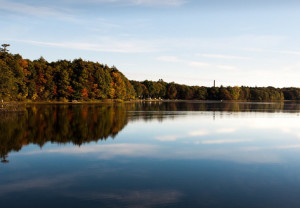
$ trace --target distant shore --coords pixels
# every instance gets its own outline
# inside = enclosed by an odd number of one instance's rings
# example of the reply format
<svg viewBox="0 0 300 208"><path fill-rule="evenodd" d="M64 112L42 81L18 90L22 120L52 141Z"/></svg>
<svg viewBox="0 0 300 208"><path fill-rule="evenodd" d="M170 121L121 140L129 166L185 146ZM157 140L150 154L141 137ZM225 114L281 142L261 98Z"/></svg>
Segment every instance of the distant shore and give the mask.
<svg viewBox="0 0 300 208"><path fill-rule="evenodd" d="M242 102L245 103L249 102L268 103L289 102L298 102L298 100L272 100L268 101L248 100L180 100L160 99L151 99L153 100L147 99L129 100L109 99L105 99L107 100L102 100L82 101L6 101L2 103L0 101L0 106L10 104L8 105L28 104L102 104L123 103L127 103L148 102L187 102L218 103L238 103Z"/></svg>

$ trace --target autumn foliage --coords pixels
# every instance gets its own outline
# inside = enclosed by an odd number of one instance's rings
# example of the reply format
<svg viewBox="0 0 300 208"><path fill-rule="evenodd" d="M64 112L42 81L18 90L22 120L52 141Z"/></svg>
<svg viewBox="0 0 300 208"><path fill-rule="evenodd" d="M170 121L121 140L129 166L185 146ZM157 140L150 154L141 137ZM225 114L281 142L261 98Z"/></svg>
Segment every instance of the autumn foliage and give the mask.
<svg viewBox="0 0 300 208"><path fill-rule="evenodd" d="M16 55L8 53L9 52L0 51L0 99L7 100L32 100L36 101L59 100L90 100L113 99L115 98L127 100L135 98L135 92L133 87L125 76L114 67L110 67L109 66L80 59L76 59L72 61L62 60L50 63L41 57L40 59L32 61L23 59L20 55L16 54Z"/></svg>
<svg viewBox="0 0 300 208"><path fill-rule="evenodd" d="M300 100L300 88L294 88L254 87L237 86L233 87L216 87L190 86L178 84L173 82L169 83L165 82L161 79L157 81L130 81L115 67L110 67L97 62L85 61L81 59L74 59L73 61L63 60L49 63L43 58L36 60L23 59L19 54L12 54L6 49L0 47L0 100L14 100L18 101L25 100L43 101L62 100L62 101L83 100L120 99L122 100L141 99L168 99L191 100L255 100L259 101L282 100Z"/></svg>

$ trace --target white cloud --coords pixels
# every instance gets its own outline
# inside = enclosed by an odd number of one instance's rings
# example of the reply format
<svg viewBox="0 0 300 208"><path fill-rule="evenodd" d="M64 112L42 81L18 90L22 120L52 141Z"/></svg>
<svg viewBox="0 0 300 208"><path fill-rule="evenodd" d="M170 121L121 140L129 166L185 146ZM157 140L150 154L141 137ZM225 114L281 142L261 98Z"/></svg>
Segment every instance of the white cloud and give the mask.
<svg viewBox="0 0 300 208"><path fill-rule="evenodd" d="M0 0L0 10L3 10L16 13L20 13L22 14L35 16L42 17L53 17L61 19L67 19L71 20L72 18L71 16L66 13L66 11L63 11L56 8L52 8L43 6L35 6L27 4L14 2L5 0Z"/></svg>
<svg viewBox="0 0 300 208"><path fill-rule="evenodd" d="M158 59L156 60L172 63L183 63L191 67L195 67L199 68L211 66L211 64L203 62L196 61L192 61L181 59L177 58L179 57L171 56L161 56L156 58Z"/></svg>
<svg viewBox="0 0 300 208"><path fill-rule="evenodd" d="M293 55L300 55L300 51L296 51L284 50L271 50L267 49L253 48L247 48L244 50L255 52L259 52L274 53L282 54Z"/></svg>
<svg viewBox="0 0 300 208"><path fill-rule="evenodd" d="M215 66L220 69L230 70L234 70L237 68L235 66L221 65L220 65Z"/></svg>
<svg viewBox="0 0 300 208"><path fill-rule="evenodd" d="M189 66L194 67L200 68L204 67L211 66L211 64L203 62L193 61L192 61L188 63Z"/></svg>
<svg viewBox="0 0 300 208"><path fill-rule="evenodd" d="M157 60L167 62L176 63L183 62L185 61L181 60L174 56L161 56L157 58Z"/></svg>
<svg viewBox="0 0 300 208"><path fill-rule="evenodd" d="M184 0L130 0L131 3L135 5L139 5L154 6L180 6L186 3L188 1Z"/></svg>
<svg viewBox="0 0 300 208"><path fill-rule="evenodd" d="M222 59L232 59L245 60L250 59L249 57L235 56L228 55L216 54L198 54L196 55L201 55L201 56L209 58Z"/></svg>
<svg viewBox="0 0 300 208"><path fill-rule="evenodd" d="M283 70L284 70L288 73L293 73L295 76L295 73L299 72L300 64L300 62L296 62L298 63L293 63L288 65L284 67L283 66Z"/></svg>
<svg viewBox="0 0 300 208"><path fill-rule="evenodd" d="M187 3L187 0L90 0L87 2L98 3L113 3L123 5L128 5L145 6L179 6L183 5Z"/></svg>
<svg viewBox="0 0 300 208"><path fill-rule="evenodd" d="M171 63L181 63L185 64L190 67L197 68L205 68L209 67L212 69L220 69L229 70L233 70L238 69L234 66L226 65L217 65L205 62L197 61L193 61L181 59L175 56L159 56L161 57L157 57L157 60L166 62Z"/></svg>
<svg viewBox="0 0 300 208"><path fill-rule="evenodd" d="M102 28L103 31L103 28L114 28L119 29L123 28L123 26L119 24L112 23L103 18L97 18L96 23L96 27L98 27L98 29L96 28L92 28L95 30L99 30L100 32ZM94 26L94 23L93 24Z"/></svg>
<svg viewBox="0 0 300 208"><path fill-rule="evenodd" d="M155 47L143 41L139 41L137 40L133 41L129 40L125 41L116 40L109 38L104 38L101 40L97 42L99 43L77 42L48 42L29 40L10 40L12 41L28 43L30 44L42 46L55 47L70 49L83 50L91 51L104 52L126 53L138 53L153 52L157 50Z"/></svg>

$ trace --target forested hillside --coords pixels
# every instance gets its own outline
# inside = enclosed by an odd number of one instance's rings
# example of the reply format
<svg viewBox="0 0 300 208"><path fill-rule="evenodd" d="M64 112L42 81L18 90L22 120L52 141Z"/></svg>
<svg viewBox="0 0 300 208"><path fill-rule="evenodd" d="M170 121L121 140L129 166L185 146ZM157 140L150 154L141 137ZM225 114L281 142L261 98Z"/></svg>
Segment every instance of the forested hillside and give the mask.
<svg viewBox="0 0 300 208"><path fill-rule="evenodd" d="M2 48L0 54L0 71L1 75L0 80L0 93L1 99L8 100L25 100L27 99L36 101L59 100L63 101L70 100L97 100L106 98L127 100L135 98L135 93L134 89L126 77L114 67L110 67L109 66L80 59L76 59L72 61L62 60L49 63L42 57L37 60L31 61L27 59L23 59L20 55L14 55L7 52L7 49Z"/></svg>
<svg viewBox="0 0 300 208"><path fill-rule="evenodd" d="M17 54L12 54L7 50L8 44L3 44L0 50L0 99L6 101L22 101L26 100L39 101L62 101L83 100L87 101L92 100L115 99L127 100L136 99L169 99L192 100L255 100L260 101L283 100L300 100L300 88L294 88L254 87L237 86L233 87L206 87L181 85L173 82L167 83L162 80L156 81L150 81L146 80L142 82L136 81L129 81L115 66L111 67L98 63L76 59L72 61L64 60L49 63L43 58L36 60L23 59L21 55Z"/></svg>

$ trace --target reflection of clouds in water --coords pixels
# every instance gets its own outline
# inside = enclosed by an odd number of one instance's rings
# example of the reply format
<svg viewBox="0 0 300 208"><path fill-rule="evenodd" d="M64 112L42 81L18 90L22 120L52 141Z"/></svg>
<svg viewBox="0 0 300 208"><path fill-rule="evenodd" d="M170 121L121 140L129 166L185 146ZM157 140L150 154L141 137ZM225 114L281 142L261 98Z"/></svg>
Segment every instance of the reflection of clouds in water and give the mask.
<svg viewBox="0 0 300 208"><path fill-rule="evenodd" d="M274 147L274 149L291 149L300 148L300 144L295 144L297 145L283 145Z"/></svg>
<svg viewBox="0 0 300 208"><path fill-rule="evenodd" d="M218 134L228 134L233 133L238 130L235 128L218 128L218 129L207 131L209 130L204 129L192 131L188 132L188 135L192 137L201 136L211 135Z"/></svg>
<svg viewBox="0 0 300 208"><path fill-rule="evenodd" d="M175 141L179 138L181 138L179 136L171 135L167 136L161 136L155 137L156 140L165 142L168 141Z"/></svg>
<svg viewBox="0 0 300 208"><path fill-rule="evenodd" d="M43 190L52 191L59 195L87 200L100 201L108 201L114 200L127 205L130 207L150 207L175 203L179 201L183 194L178 191L174 190L145 190L123 191L116 193L94 192L85 192L78 189L72 189L73 185L82 177L87 177L85 172L84 174L78 173L72 173L60 175L56 175L52 177L40 177L33 179L25 179L21 181L13 182L2 185L0 185L0 196L5 194L36 190ZM94 177L94 173L92 175L88 177ZM54 193L49 193L50 195Z"/></svg>
<svg viewBox="0 0 300 208"><path fill-rule="evenodd" d="M76 193L72 193L65 194L69 197L78 198L86 200L103 201L108 200L113 200L118 201L123 204L123 203L130 207L150 207L166 205L178 202L183 195L183 194L175 190L138 190L130 191L126 190L121 192L115 193L92 192L85 193L83 192Z"/></svg>
<svg viewBox="0 0 300 208"><path fill-rule="evenodd" d="M240 148L241 151L248 151L246 152L251 151L258 151L263 149L263 147L255 146L248 146Z"/></svg>
<svg viewBox="0 0 300 208"><path fill-rule="evenodd" d="M240 148L240 150L247 151L252 151L267 150L277 150L275 149L279 150L290 149L295 149L300 148L300 144L295 144L293 145L281 145L277 146L263 147L253 146Z"/></svg>
<svg viewBox="0 0 300 208"><path fill-rule="evenodd" d="M64 187L69 186L72 184L72 180L80 174L77 173L75 174L69 174L57 176L49 177L41 177L28 180L24 180L6 184L2 185L0 185L0 195L15 192L20 192L31 189L45 188L49 189L52 185L55 189Z"/></svg>
<svg viewBox="0 0 300 208"><path fill-rule="evenodd" d="M206 130L198 130L196 131L192 131L188 133L188 135L193 137L198 136L202 136L207 135L210 133Z"/></svg>
<svg viewBox="0 0 300 208"><path fill-rule="evenodd" d="M123 144L119 144L97 145L84 145L80 147L76 147L76 146L60 148L51 149L40 151L33 151L25 153L23 154L31 154L52 153L73 154L95 153L99 153L101 155L97 156L101 159L107 159L112 158L118 156L132 156L136 157L141 156L147 156L155 154L157 154L158 148L159 146L155 145L145 144L134 144L124 143Z"/></svg>
<svg viewBox="0 0 300 208"><path fill-rule="evenodd" d="M259 151L254 153L250 151L244 151L240 149L222 148L218 148L208 149L202 148L204 149L192 150L179 150L172 154L176 155L176 158L183 159L202 159L215 160L230 161L242 163L278 163L282 162L282 160L279 155L273 152L269 152Z"/></svg>
<svg viewBox="0 0 300 208"><path fill-rule="evenodd" d="M191 131L187 133L180 135L169 135L159 136L155 137L156 140L164 142L176 141L179 139L183 140L184 139L189 139L189 137L197 137L210 135L219 134L227 134L232 133L236 131L236 129L230 128L221 128L213 131L203 130L205 129L199 130Z"/></svg>
<svg viewBox="0 0 300 208"><path fill-rule="evenodd" d="M238 162L243 163L282 163L283 161L283 160L280 156L275 153L269 152L255 152L255 154L252 153L254 152L245 152L235 151L237 152L227 153L229 154L225 157L224 157L226 160Z"/></svg>
<svg viewBox="0 0 300 208"><path fill-rule="evenodd" d="M93 154L93 158L100 159L110 159L124 157L128 157L137 158L142 157L164 159L207 159L226 160L247 163L269 163L280 162L282 161L276 153L269 151L264 151L264 148L260 147L253 147L229 146L222 146L222 144L204 144L197 141L186 145L178 147L168 146L164 146L141 144L119 144L101 145L89 146L89 145L78 147L69 147L52 149L41 151L28 152L23 154L32 154L49 153L68 154L72 155L79 154ZM225 140L221 141L209 140L206 142L224 142L230 144L235 143L233 142L241 143L241 140ZM273 148L281 149L296 148L296 146L278 146Z"/></svg>
<svg viewBox="0 0 300 208"><path fill-rule="evenodd" d="M230 128L219 128L221 129L217 129L216 132L217 133L224 134L228 133L232 133L236 131L238 129Z"/></svg>
<svg viewBox="0 0 300 208"><path fill-rule="evenodd" d="M118 144L90 145L84 145L79 148L74 146L70 147L48 149L41 151L31 152L25 154L48 153L75 154L94 154L94 158L103 159L109 159L119 157L141 157L156 158L179 159L208 159L227 160L240 162L269 163L280 162L284 161L284 153L290 149L300 148L300 144L297 144L298 136L300 135L298 121L288 115L288 117L259 117L251 118L245 117L241 118L216 120L209 120L200 118L189 121L177 119L174 126L174 121L165 122L167 127L154 126L157 128L158 135L153 138L156 142L152 140L138 140L145 143L143 144L128 143ZM144 144L150 141L151 144Z"/></svg>
<svg viewBox="0 0 300 208"><path fill-rule="evenodd" d="M271 119L269 118L257 118L253 120L254 119L243 119L243 121L239 122L235 122L234 125L241 129L242 128L252 129L259 130L263 130L273 132L278 132L278 131L282 133L297 137L298 139L300 136L300 122L299 118L294 116L290 117L280 117L276 118L276 117ZM290 113L289 116L291 116Z"/></svg>

